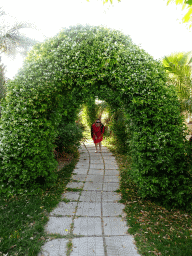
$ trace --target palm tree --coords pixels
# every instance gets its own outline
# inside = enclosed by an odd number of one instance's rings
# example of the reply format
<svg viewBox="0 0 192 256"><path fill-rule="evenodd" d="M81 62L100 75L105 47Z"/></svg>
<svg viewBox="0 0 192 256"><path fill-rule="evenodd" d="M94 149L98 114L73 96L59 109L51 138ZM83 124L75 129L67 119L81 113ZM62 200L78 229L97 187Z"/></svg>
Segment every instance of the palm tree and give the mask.
<svg viewBox="0 0 192 256"><path fill-rule="evenodd" d="M21 29L31 28L35 28L32 24L28 23L18 22L14 22L14 24L10 25L3 19L7 17L7 16L3 9L0 6L0 54L4 53L5 54L11 56L15 56L15 54L19 52L20 53L24 55L26 55L26 54L30 47L34 45L37 41L21 34Z"/></svg>
<svg viewBox="0 0 192 256"><path fill-rule="evenodd" d="M181 110L183 111L187 111L191 113L192 113L192 61L192 52L186 52L188 53L181 52L180 53L176 53L172 54L169 56L165 56L162 61L163 64L165 68L169 75L168 84L173 84L177 93L179 99L181 103Z"/></svg>

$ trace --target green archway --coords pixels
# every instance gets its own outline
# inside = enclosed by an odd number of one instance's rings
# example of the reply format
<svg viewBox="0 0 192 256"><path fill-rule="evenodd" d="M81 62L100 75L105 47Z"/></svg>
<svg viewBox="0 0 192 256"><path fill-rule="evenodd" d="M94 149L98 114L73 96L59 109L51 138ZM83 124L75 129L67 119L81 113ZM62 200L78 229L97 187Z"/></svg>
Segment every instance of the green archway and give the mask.
<svg viewBox="0 0 192 256"><path fill-rule="evenodd" d="M55 37L42 44L38 44L29 54L22 69L14 81L10 82L6 99L2 112L1 155L2 156L1 177L3 181L1 190L8 193L34 182L38 176L46 177L47 183L54 182L56 163L53 156L54 142L60 122L64 119L74 119L73 112L77 110L79 105L84 102L92 95L96 95L107 102L114 108L123 108L126 113L127 119L131 132L131 143L133 164L132 168L134 178L138 185L141 196L148 196L156 198L163 198L166 203L170 201L184 205L190 198L189 175L189 166L185 156L186 150L186 143L182 120L179 110L179 105L174 91L166 86L166 76L160 63L156 61L132 42L129 36L124 35L120 32L102 27L78 26L64 30Z"/></svg>

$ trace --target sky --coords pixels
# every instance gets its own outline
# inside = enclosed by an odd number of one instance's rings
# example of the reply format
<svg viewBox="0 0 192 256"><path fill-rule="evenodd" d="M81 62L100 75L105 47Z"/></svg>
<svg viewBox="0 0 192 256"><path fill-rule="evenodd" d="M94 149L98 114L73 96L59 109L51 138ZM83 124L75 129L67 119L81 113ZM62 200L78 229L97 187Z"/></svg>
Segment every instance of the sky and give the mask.
<svg viewBox="0 0 192 256"><path fill-rule="evenodd" d="M177 6L173 3L167 6L167 0L122 0L119 4L117 0L113 0L113 5L108 3L104 5L102 0L77 0L1 0L0 7L2 7L9 16L6 17L7 22L11 23L14 19L9 17L13 17L19 21L30 22L36 26L36 30L32 29L26 29L21 32L26 34L26 35L42 42L48 38L54 36L61 31L62 28L80 24L100 25L119 30L131 37L134 43L138 45L156 59L160 59L165 56L175 52L186 51L192 51L192 27L189 31L186 24L181 21L186 10L182 11L181 5ZM22 67L23 59L19 54L13 59L2 56L2 61L6 66L6 76L11 79L17 74L18 69Z"/></svg>

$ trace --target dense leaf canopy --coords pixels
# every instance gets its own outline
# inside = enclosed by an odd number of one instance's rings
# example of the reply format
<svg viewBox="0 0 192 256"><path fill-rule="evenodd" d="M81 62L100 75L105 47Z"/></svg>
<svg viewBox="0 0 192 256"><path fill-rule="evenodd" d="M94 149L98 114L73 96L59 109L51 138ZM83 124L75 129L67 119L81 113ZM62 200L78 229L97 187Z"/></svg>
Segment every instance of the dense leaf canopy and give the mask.
<svg viewBox="0 0 192 256"><path fill-rule="evenodd" d="M129 127L131 135L130 145L132 150L132 174L138 185L140 195L161 199L168 205L170 201L175 205L185 205L189 200L191 193L189 183L190 179L189 172L189 166L186 156L186 143L183 125L179 110L179 104L173 89L166 86L166 75L162 65L133 43L129 36L125 35L118 31L102 27L80 26L80 25L64 30L56 36L42 44L37 44L27 57L23 68L15 79L9 83L7 95L3 105L1 132L1 151L2 164L1 168L2 192L9 194L34 184L38 177L44 177L48 184L54 183L56 163L53 156L54 143L58 132L58 128L63 119L71 122L75 120L75 113L81 104L87 101L90 97L97 96L108 103L112 109L122 109L126 114L126 123Z"/></svg>

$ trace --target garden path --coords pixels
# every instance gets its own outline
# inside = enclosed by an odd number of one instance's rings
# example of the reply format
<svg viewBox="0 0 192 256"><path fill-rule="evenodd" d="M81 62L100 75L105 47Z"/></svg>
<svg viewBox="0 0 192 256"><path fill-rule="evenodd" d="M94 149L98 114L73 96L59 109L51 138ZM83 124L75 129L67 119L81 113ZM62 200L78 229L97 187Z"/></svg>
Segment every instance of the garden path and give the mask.
<svg viewBox="0 0 192 256"><path fill-rule="evenodd" d="M119 188L119 173L117 164L113 155L106 147L102 147L102 153L95 153L95 149L93 145L87 143L80 148L80 158L73 172L72 179L77 181L72 181L66 186L69 188L82 188L81 192L76 192L72 191L64 193L61 197L71 200L67 203L61 201L55 209L50 213L49 220L45 228L48 234L58 234L59 238L48 241L42 248L41 252L37 256L66 256L64 255L76 256L139 256L132 236L127 233L128 228L126 224L125 215L123 211L124 205L118 202L120 199L120 195L114 191ZM69 248L72 248L71 253Z"/></svg>

